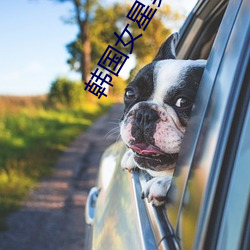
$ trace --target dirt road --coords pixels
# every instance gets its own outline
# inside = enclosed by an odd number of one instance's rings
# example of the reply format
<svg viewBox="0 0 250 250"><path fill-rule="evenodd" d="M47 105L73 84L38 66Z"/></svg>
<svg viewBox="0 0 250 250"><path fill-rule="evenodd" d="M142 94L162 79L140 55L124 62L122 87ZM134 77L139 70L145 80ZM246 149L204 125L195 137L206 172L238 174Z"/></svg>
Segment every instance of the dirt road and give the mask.
<svg viewBox="0 0 250 250"><path fill-rule="evenodd" d="M39 184L37 189L31 191L30 200L24 203L21 210L9 216L7 221L9 230L5 232L0 232L0 249L9 250L84 250L84 209L87 196L89 189L95 184L99 161L103 150L117 139L119 133L117 128L115 133L110 134L109 132L116 127L118 128L118 121L122 112L122 104L116 104L108 113L97 120L86 132L81 135L72 143L59 160L54 169L54 174L50 177L42 180Z"/></svg>

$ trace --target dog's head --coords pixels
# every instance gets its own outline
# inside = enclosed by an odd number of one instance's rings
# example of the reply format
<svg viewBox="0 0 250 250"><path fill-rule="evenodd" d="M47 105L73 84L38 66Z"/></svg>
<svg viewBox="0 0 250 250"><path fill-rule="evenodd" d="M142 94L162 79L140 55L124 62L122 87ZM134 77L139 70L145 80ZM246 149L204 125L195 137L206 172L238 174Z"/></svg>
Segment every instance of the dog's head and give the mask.
<svg viewBox="0 0 250 250"><path fill-rule="evenodd" d="M161 172L175 167L176 162L179 151L196 93L206 61L204 60L177 60L175 54L175 46L178 36L177 32L168 38L162 45L153 61L140 70L132 81L127 86L124 97L125 107L124 114L120 126L121 137L128 147L134 151L133 157L136 164L139 168Z"/></svg>

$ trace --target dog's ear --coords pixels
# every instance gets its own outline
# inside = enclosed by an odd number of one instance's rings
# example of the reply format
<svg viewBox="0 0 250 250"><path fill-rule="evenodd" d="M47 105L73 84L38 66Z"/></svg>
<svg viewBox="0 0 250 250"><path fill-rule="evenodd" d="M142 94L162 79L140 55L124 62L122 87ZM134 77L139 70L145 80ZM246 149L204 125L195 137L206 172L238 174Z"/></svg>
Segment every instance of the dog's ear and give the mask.
<svg viewBox="0 0 250 250"><path fill-rule="evenodd" d="M166 40L161 46L157 54L153 60L154 61L169 59L176 59L176 54L175 49L178 39L179 36L178 33L173 33L173 34L166 39Z"/></svg>

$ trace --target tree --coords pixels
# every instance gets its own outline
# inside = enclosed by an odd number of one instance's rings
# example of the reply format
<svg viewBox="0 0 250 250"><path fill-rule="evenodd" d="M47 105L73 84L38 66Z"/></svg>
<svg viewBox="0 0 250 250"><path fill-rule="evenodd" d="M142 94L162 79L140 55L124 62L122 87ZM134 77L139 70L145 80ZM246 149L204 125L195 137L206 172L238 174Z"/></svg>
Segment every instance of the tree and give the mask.
<svg viewBox="0 0 250 250"><path fill-rule="evenodd" d="M90 31L89 29L91 48L91 71L95 67L108 45L114 46L118 38L114 34L114 32L120 34L122 29L129 22L133 37L135 37L143 32L143 37L134 42L134 47L133 54L135 54L137 63L136 69L131 70L133 74L136 70L152 60L158 49L162 43L170 33L172 31L164 26L163 19L171 14L171 10L169 6L159 9L144 32L140 29L138 27L136 23L129 20L126 16L132 5L124 4L116 4L105 9L102 5L98 5L95 10L94 18L90 24ZM67 45L67 49L70 55L70 59L68 61L72 69L80 71L81 45L80 35L76 40ZM117 49L128 54L130 48L124 48L119 42Z"/></svg>
<svg viewBox="0 0 250 250"><path fill-rule="evenodd" d="M116 4L110 7L105 8L101 5L97 6L93 15L94 17L90 25L89 33L90 37L91 53L91 70L93 69L101 57L103 53L109 44L113 44L116 42L114 32L120 33L119 24L126 22L125 21L126 17L123 4ZM67 61L72 69L80 72L82 68L80 67L81 63L80 58L81 60L81 40L79 34L76 39L67 45L65 45L71 57ZM125 7L128 9L128 6Z"/></svg>
<svg viewBox="0 0 250 250"><path fill-rule="evenodd" d="M63 3L67 2L71 2L74 8L74 14L71 19L74 22L78 25L79 29L79 35L77 41L77 47L79 53L74 55L77 57L77 61L79 61L80 68L82 79L83 82L87 82L88 76L90 74L91 54L91 50L90 29L90 25L94 18L93 14L96 7L98 3L98 0L53 0L55 1ZM72 54L74 54L74 51L72 51Z"/></svg>
<svg viewBox="0 0 250 250"><path fill-rule="evenodd" d="M71 2L74 7L74 14L72 18L74 22L78 24L79 28L79 33L76 39L67 45L67 49L70 55L68 62L72 69L81 73L83 83L88 81L88 77L91 71L96 67L97 63L106 49L108 45L114 46L118 38L113 33L121 34L127 23L129 23L129 29L133 36L134 37L142 33L144 34L141 38L135 41L133 53L136 57L136 66L131 72L129 80L133 77L137 70L147 63L151 61L162 43L170 33L170 29L166 28L163 21L166 17L170 16L171 12L169 6L162 6L159 8L145 31L139 29L136 22L129 20L126 16L131 8L131 5L127 4L119 4L117 3L108 7L105 7L99 4L98 0L52 0L59 2ZM129 54L130 46L124 48L120 42L116 48L126 54ZM88 95L89 100L95 100L95 98L92 99L92 94ZM124 89L124 80L118 81L115 82L121 82ZM110 93L117 93L115 90L111 89Z"/></svg>

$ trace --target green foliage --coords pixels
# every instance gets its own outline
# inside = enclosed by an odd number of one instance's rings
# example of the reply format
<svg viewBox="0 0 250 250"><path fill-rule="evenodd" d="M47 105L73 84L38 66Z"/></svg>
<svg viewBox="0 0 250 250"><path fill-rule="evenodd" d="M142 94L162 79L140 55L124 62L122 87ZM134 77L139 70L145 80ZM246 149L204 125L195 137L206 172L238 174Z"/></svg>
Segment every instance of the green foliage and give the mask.
<svg viewBox="0 0 250 250"><path fill-rule="evenodd" d="M98 6L95 11L94 18L91 23L90 28L91 50L91 68L93 69L103 54L108 45L115 45L117 38L114 33L120 34L128 22L130 24L129 29L134 37L142 33L144 35L134 42L134 47L133 54L135 54L137 62L137 67L140 67L152 61L152 60L160 46L169 35L171 31L164 24L163 20L172 13L170 8L161 8L161 11L157 11L146 30L139 29L136 22L130 21L126 16L132 5L124 4L116 4L106 8L101 5ZM81 55L81 43L79 35L76 40L67 45L67 49L70 55L68 62L71 66L72 69L79 70ZM117 49L126 53L129 54L130 49L130 45L124 48L122 44L118 43Z"/></svg>
<svg viewBox="0 0 250 250"><path fill-rule="evenodd" d="M12 212L20 206L20 202L28 197L28 190L35 185L36 181L42 176L49 174L59 155L74 138L91 125L94 119L105 111L111 105L105 105L101 106L96 104L89 104L82 108L66 108L54 109L47 107L47 110L41 105L31 105L15 108L16 105L19 105L20 101L16 102L4 101L0 98L0 185L0 230L5 228L4 219L7 213ZM30 104L30 100L23 102Z"/></svg>
<svg viewBox="0 0 250 250"><path fill-rule="evenodd" d="M178 14L174 16L169 5L163 4L160 9L158 9L156 13L145 30L139 28L137 23L130 20L126 17L132 6L131 4L121 3L109 4L105 6L98 0L92 1L88 0L84 1L62 0L55 0L53 1L65 2L67 1L72 3L75 7L73 12L70 13L73 14L71 20L78 24L79 32L75 40L68 44L66 47L71 57L67 61L71 68L71 69L81 73L83 82L87 80L87 76L96 66L102 56L108 45L115 46L117 38L113 33L121 34L126 26L126 24L129 24L129 30L134 38L142 33L144 35L134 42L134 46L133 53L136 59L136 67L132 70L128 82L132 79L136 72L146 64L151 62L160 46L170 34L171 30L165 26L167 20L178 18ZM116 47L120 51L126 54L129 54L131 45L124 47L120 41ZM126 44L131 40L127 33L122 38ZM120 90L110 90L111 93L119 92ZM152 9L156 7L151 5Z"/></svg>
<svg viewBox="0 0 250 250"><path fill-rule="evenodd" d="M58 78L52 83L48 97L49 102L52 106L57 107L63 107L61 106L68 107L82 107L85 99L85 93L82 82L75 82L66 78Z"/></svg>

